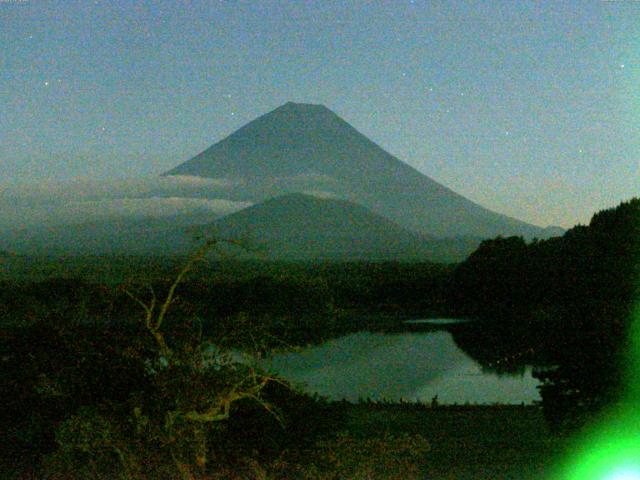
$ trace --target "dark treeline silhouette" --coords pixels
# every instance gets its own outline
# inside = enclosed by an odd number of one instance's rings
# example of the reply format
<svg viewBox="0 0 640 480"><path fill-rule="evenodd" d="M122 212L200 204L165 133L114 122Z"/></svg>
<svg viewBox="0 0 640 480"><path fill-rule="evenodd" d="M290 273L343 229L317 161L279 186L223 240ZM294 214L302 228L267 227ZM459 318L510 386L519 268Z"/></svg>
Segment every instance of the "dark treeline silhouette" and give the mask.
<svg viewBox="0 0 640 480"><path fill-rule="evenodd" d="M215 264L202 267L182 284L170 313L176 317L196 315L201 320L206 334L214 335L240 317L247 316L284 342L300 345L319 342L331 337L370 327L374 316L385 316L393 319L410 316L434 316L451 314L445 300L452 266L424 263L369 263L365 262L343 263L241 263ZM157 294L166 291L171 282L171 268L149 279L143 278L124 282L125 272L118 275L120 282L114 280L99 282L100 278L59 277L18 281L11 279L0 281L0 307L2 315L2 328L23 326L35 321L49 319L54 323L110 324L117 325L139 316L139 306L130 300L122 288L124 284L144 297L148 296L150 285Z"/></svg>
<svg viewBox="0 0 640 480"><path fill-rule="evenodd" d="M227 365L221 354L210 369L203 345L209 345L214 353L240 349L259 356L273 348L303 345L372 326L371 312L381 312L390 320L414 312L425 313L444 306L444 286L452 267L427 264L389 264L227 264L201 268L179 284L163 325L163 341L174 351L172 363L154 341L155 330L144 324L144 309L167 296L176 272L165 271L124 283L60 277L37 281L6 279L0 283L0 402L2 406L0 437L0 477L16 478L33 464L32 478L115 478L123 472L131 478L171 478L176 465L198 469L203 477L244 467L249 470L277 461L284 450L298 454L326 432L333 432L339 409L297 392L276 380L263 385L250 369L241 378L242 364ZM193 411L208 411L203 404L237 397L237 387L246 394L228 411L232 419L199 424L189 423ZM210 461L198 463L201 453ZM265 406L279 417L265 412Z"/></svg>
<svg viewBox="0 0 640 480"><path fill-rule="evenodd" d="M527 243L520 237L499 238L484 241L476 251L455 270L450 300L464 315L482 320L477 324L453 329L454 337L462 347L487 366L508 370L524 363L538 365L534 374L542 381L541 392L546 415L551 424L558 428L577 426L586 418L585 412L594 412L617 400L623 388L622 381L634 303L638 299L640 264L640 199L633 199L614 208L596 213L588 226L576 226L561 237Z"/></svg>

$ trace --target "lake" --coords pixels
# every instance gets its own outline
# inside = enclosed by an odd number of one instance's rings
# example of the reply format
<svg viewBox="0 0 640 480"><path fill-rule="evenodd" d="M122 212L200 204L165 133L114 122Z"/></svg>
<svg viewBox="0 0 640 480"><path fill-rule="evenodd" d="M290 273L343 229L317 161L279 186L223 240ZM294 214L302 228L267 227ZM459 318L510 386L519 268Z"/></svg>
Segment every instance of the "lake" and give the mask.
<svg viewBox="0 0 640 480"><path fill-rule="evenodd" d="M329 341L319 346L310 347L298 352L292 352L274 355L267 362L266 367L303 388L306 392L315 393L333 400L357 401L363 399L397 401L401 400L429 402L437 394L439 403L452 404L474 403L478 404L505 403L522 403L529 404L540 399L536 386L540 383L531 376L531 368L527 366L522 374L502 375L482 371L479 365L462 351L454 342L450 333L444 330L426 332L390 334L360 332Z"/></svg>

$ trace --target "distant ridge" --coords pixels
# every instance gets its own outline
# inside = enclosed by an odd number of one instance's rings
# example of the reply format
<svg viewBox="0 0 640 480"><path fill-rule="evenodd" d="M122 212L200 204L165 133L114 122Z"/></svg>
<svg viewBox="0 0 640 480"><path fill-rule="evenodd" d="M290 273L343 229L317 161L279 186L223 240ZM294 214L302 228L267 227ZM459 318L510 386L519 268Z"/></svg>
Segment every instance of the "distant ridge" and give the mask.
<svg viewBox="0 0 640 480"><path fill-rule="evenodd" d="M86 223L61 225L0 232L0 238L4 246L21 254L30 255L162 255L172 256L188 254L198 245L187 230L195 224L211 222L211 215L200 214L192 217L176 216L162 218L130 218L126 217L108 218Z"/></svg>
<svg viewBox="0 0 640 480"><path fill-rule="evenodd" d="M476 248L480 241L468 240L440 240L410 231L360 206L344 200L322 199L302 194L288 194L268 200L224 217L209 225L197 227L190 230L205 236L214 236L244 240L254 247L261 247L262 254L268 258L292 260L389 260L449 262L461 261Z"/></svg>
<svg viewBox="0 0 640 480"><path fill-rule="evenodd" d="M559 234L557 229L547 230L489 210L469 200L419 172L390 154L367 138L325 106L289 102L250 122L235 132L189 160L169 171L164 175L185 175L226 179L236 182L236 187L228 194L235 200L262 201L272 197L292 192L309 193L346 199L364 206L410 230L440 237L494 237L498 235L521 235L527 238L543 238Z"/></svg>

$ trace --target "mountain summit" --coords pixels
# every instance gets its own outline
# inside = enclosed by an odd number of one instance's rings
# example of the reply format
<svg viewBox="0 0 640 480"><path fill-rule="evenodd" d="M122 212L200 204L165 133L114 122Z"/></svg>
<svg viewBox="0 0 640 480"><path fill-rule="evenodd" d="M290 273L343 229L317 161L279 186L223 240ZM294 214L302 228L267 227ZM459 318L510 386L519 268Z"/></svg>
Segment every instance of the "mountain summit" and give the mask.
<svg viewBox="0 0 640 480"><path fill-rule="evenodd" d="M257 202L283 194L298 192L319 196L342 198L363 206L410 230L442 237L466 236L471 237L493 237L499 235L522 235L528 238L549 236L546 230L491 211L463 197L404 163L370 140L325 106L289 102L274 110L257 118L203 152L166 173L165 175L185 175L225 179L236 186L228 193L233 199Z"/></svg>
<svg viewBox="0 0 640 480"><path fill-rule="evenodd" d="M254 120L190 160L169 171L166 175L186 175L240 179L258 179L266 177L282 177L307 174L311 172L344 176L344 168L355 167L354 148L361 148L361 140L369 141L347 123L323 105L305 104L290 102Z"/></svg>

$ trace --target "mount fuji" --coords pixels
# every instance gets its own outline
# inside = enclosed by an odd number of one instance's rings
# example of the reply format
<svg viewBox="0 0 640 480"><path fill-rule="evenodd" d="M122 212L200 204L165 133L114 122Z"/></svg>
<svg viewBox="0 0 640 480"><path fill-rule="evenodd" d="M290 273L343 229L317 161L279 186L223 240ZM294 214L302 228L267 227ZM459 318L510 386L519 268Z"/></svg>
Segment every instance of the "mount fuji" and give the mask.
<svg viewBox="0 0 640 480"><path fill-rule="evenodd" d="M258 203L283 194L301 193L323 198L344 199L364 207L411 231L442 238L455 237L488 238L498 236L522 235L526 238L545 238L563 233L557 227L543 228L494 212L477 204L421 173L384 150L325 106L290 102L250 122L235 132L189 160L169 171L164 175L183 175L222 179L236 186L229 192L231 199Z"/></svg>

